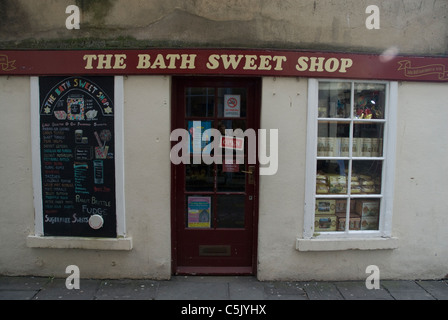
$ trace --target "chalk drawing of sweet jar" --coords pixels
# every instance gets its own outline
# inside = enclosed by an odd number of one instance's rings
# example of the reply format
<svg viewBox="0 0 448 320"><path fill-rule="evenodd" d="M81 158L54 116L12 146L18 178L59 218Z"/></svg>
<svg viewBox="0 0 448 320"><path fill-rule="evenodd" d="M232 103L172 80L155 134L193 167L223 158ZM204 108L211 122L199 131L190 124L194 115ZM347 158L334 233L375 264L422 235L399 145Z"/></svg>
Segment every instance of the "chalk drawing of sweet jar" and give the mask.
<svg viewBox="0 0 448 320"><path fill-rule="evenodd" d="M84 99L82 95L69 95L67 99L67 119L70 120L84 120L85 118L85 106Z"/></svg>

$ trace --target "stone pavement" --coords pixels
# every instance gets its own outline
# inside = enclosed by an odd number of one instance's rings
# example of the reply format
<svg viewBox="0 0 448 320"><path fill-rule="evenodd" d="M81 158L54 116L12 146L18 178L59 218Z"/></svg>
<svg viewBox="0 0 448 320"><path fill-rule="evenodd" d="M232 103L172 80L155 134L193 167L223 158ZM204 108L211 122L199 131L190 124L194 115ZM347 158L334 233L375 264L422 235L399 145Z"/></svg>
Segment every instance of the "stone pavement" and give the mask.
<svg viewBox="0 0 448 320"><path fill-rule="evenodd" d="M367 289L364 281L328 281L324 282L308 281L268 281L262 282L253 277L226 277L176 276L169 280L108 280L80 279L80 289L67 289L65 285L65 279L56 279L40 277L16 277L0 276L0 300L235 300L370 300L448 300L448 280L436 280L408 281L384 280L380 281L380 289Z"/></svg>

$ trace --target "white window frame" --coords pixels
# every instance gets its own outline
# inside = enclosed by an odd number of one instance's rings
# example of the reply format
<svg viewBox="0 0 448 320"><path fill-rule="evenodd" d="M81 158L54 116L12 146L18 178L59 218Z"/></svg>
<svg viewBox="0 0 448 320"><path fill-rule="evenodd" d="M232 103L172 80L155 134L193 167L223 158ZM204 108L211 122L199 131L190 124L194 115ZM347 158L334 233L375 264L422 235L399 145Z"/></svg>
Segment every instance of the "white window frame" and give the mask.
<svg viewBox="0 0 448 320"><path fill-rule="evenodd" d="M28 246L33 247L74 248L114 250L130 250L132 246L131 238L126 238L125 207L124 180L124 90L123 76L114 76L114 103L115 107L114 114L115 160L116 208L117 238L95 238L69 237L45 237L43 227L42 191L40 145L40 119L39 112L40 108L39 89L39 77L30 77L31 105L32 162L35 217L35 234L28 237ZM90 243L86 245L86 242L97 242L94 244ZM114 239L122 240L115 243Z"/></svg>
<svg viewBox="0 0 448 320"><path fill-rule="evenodd" d="M306 171L305 209L304 216L303 239L307 240L312 239L336 239L367 238L392 238L392 217L394 193L395 161L396 139L396 123L398 86L398 82L327 79L308 79L308 104L307 127ZM353 108L353 83L375 83L386 84L386 101L384 121L378 121L385 124L383 141L384 147L382 157L372 158L383 161L382 182L382 192L380 196L375 195L375 198L381 197L379 230L349 230L333 232L314 232L315 200L317 198L338 198L333 195L316 195L317 144L318 128L318 98L319 82L347 82L352 83L351 104ZM355 197L369 198L368 194Z"/></svg>

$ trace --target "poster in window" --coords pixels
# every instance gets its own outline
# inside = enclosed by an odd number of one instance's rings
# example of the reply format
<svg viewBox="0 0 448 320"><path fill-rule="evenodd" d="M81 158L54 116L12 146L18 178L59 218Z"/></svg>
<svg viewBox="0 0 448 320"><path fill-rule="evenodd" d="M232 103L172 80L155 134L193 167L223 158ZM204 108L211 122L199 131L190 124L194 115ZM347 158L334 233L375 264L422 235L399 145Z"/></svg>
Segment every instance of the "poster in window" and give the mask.
<svg viewBox="0 0 448 320"><path fill-rule="evenodd" d="M211 228L211 197L198 197L188 197L188 228Z"/></svg>
<svg viewBox="0 0 448 320"><path fill-rule="evenodd" d="M190 136L189 151L190 154L198 155L199 154L210 154L211 150L211 138L210 130L212 127L212 121L188 121L188 131Z"/></svg>
<svg viewBox="0 0 448 320"><path fill-rule="evenodd" d="M115 161L114 134L114 77L39 77L40 108L40 139L42 191L43 226L44 236L116 237Z"/></svg>

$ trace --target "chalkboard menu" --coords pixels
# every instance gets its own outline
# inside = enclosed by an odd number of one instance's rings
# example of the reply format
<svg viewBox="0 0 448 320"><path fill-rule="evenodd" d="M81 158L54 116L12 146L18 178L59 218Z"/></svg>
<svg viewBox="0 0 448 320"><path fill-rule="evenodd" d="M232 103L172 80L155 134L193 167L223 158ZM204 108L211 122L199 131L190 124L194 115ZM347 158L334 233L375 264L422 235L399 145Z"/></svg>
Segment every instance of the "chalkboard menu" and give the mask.
<svg viewBox="0 0 448 320"><path fill-rule="evenodd" d="M112 237L116 237L115 164L114 149L114 77L39 77L40 106L40 135L43 219L44 235L49 236Z"/></svg>

